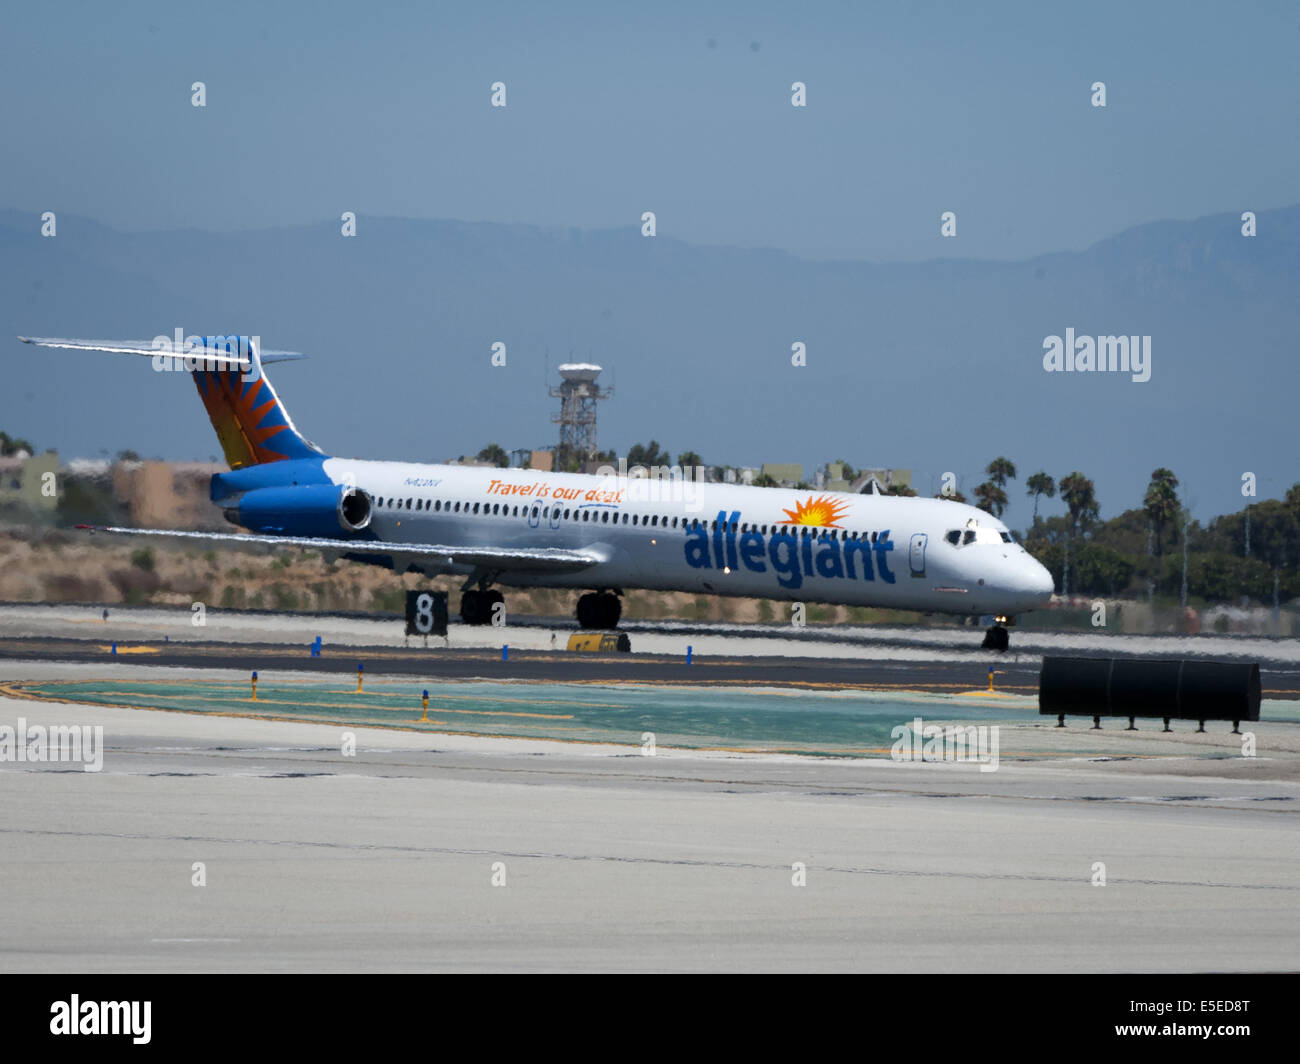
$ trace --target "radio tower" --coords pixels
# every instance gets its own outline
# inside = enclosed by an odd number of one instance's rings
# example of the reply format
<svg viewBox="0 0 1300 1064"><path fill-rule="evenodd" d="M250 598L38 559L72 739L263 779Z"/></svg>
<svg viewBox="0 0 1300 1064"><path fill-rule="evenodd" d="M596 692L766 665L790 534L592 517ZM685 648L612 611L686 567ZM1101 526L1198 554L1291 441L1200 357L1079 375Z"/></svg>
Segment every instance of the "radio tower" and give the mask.
<svg viewBox="0 0 1300 1064"><path fill-rule="evenodd" d="M556 470L567 470L580 463L593 459L597 451L597 401L613 396L613 388L603 389L595 382L603 367L587 363L566 363L557 367L563 381L560 386L549 388L549 396L561 399L560 413L553 416L552 421L560 425L560 437L555 466Z"/></svg>

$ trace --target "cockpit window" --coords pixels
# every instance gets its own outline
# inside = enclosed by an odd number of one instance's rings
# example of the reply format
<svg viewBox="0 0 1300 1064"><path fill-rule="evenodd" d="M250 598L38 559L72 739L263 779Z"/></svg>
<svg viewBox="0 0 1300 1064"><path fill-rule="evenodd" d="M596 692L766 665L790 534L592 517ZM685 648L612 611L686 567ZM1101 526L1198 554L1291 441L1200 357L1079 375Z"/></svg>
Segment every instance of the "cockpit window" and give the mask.
<svg viewBox="0 0 1300 1064"><path fill-rule="evenodd" d="M949 543L955 546L960 545L961 535L960 530L955 529L947 532L945 537Z"/></svg>
<svg viewBox="0 0 1300 1064"><path fill-rule="evenodd" d="M1008 543L1012 543L1013 539L1011 535L1006 531L1002 531L1000 534L1003 542Z"/></svg>
<svg viewBox="0 0 1300 1064"><path fill-rule="evenodd" d="M963 545L973 543L976 537L976 532L972 529L968 529L964 532L963 539Z"/></svg>

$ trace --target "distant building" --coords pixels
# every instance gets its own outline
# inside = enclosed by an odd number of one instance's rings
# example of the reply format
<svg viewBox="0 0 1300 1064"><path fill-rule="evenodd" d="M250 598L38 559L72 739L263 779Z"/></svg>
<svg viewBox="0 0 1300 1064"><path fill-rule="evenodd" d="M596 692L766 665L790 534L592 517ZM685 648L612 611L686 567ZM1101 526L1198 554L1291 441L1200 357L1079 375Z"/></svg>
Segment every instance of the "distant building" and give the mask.
<svg viewBox="0 0 1300 1064"><path fill-rule="evenodd" d="M68 475L73 476L93 477L98 476L108 476L113 463L107 459L73 458L67 463L65 470Z"/></svg>
<svg viewBox="0 0 1300 1064"><path fill-rule="evenodd" d="M761 469L754 467L732 467L728 466L723 469L723 482L730 484L751 485L760 473Z"/></svg>
<svg viewBox="0 0 1300 1064"><path fill-rule="evenodd" d="M53 511L57 505L59 457L55 451L49 451L39 456L26 455L0 458L0 506L17 504L33 510ZM54 483L53 494L49 489L43 490L45 483ZM52 480L46 480L46 474L55 474Z"/></svg>
<svg viewBox="0 0 1300 1064"><path fill-rule="evenodd" d="M554 451L550 450L534 450L530 452L530 459L527 468L539 471L552 472L554 465Z"/></svg>
<svg viewBox="0 0 1300 1064"><path fill-rule="evenodd" d="M802 465L793 463L764 463L761 468L761 474L769 477L776 482L777 486L788 488L793 488L803 481L804 474Z"/></svg>
<svg viewBox="0 0 1300 1064"><path fill-rule="evenodd" d="M111 468L112 495L126 506L133 526L142 527L215 530L229 527L221 511L210 499L210 479L213 474L227 472L225 463L174 463L158 461L118 462Z"/></svg>

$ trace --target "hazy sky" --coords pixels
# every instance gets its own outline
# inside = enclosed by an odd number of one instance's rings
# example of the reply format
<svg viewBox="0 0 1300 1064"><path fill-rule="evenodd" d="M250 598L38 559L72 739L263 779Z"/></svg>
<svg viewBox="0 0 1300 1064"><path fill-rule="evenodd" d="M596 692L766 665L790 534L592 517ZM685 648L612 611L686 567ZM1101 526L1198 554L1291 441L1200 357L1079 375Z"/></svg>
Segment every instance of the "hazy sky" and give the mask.
<svg viewBox="0 0 1300 1064"><path fill-rule="evenodd" d="M598 227L638 224L642 210L655 210L661 231L693 243L780 247L808 257L911 259L950 255L1003 259L1081 247L1143 221L1288 205L1300 187L1300 139L1293 135L1300 102L1300 6L1292 3L656 3L639 4L48 3L5 6L0 67L0 206L85 214L124 230L193 227L221 230L334 219L342 212ZM958 211L958 240L940 240L937 218L946 209ZM1090 85L1106 82L1107 108L1090 106ZM508 106L491 108L489 87L504 81ZM807 83L807 108L790 106L794 81ZM192 108L190 85L206 82L207 107Z"/></svg>

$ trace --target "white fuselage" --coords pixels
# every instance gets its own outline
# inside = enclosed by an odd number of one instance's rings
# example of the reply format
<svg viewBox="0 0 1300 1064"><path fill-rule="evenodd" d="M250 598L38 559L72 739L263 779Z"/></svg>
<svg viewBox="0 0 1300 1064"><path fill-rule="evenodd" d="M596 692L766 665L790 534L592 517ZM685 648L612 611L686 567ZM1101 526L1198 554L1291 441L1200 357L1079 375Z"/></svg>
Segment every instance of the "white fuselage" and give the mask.
<svg viewBox="0 0 1300 1064"><path fill-rule="evenodd" d="M1008 615L1046 605L1054 588L1050 575L988 512L947 500L532 471L329 458L323 468L333 482L362 490L374 500L369 532L386 543L457 544L464 546L581 549L602 559L579 573L503 572L493 578L505 585L612 589L641 588L956 613ZM451 571L469 572L469 567L452 564Z"/></svg>

